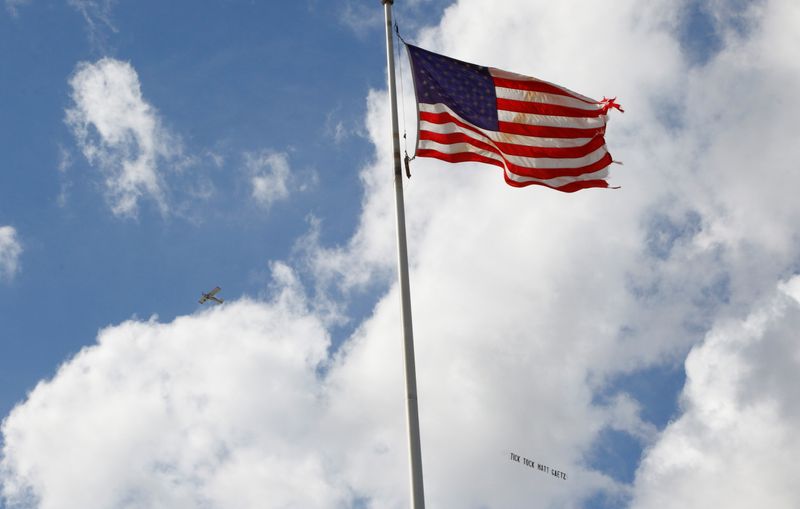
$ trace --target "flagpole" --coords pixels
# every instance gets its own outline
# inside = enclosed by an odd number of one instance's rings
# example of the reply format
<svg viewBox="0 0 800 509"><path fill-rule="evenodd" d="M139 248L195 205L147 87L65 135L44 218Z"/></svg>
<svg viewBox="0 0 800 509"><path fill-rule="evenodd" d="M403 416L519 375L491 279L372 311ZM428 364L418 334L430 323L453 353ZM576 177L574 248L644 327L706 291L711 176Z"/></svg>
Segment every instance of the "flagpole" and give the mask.
<svg viewBox="0 0 800 509"><path fill-rule="evenodd" d="M411 509L424 509L424 497L417 395L409 281L403 190L396 95L392 25L392 10L393 0L381 0L384 7L388 77L391 111L394 174L398 251L398 276L401 293L401 303L404 345L404 356L407 408L407 421L410 467Z"/></svg>

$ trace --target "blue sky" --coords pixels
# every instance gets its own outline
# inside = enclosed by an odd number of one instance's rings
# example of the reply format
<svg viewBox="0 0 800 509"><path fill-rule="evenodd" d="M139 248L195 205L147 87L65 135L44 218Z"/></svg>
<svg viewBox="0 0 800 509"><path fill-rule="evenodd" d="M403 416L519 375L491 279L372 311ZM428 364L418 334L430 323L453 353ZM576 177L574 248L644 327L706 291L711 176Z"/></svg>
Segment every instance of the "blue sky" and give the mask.
<svg viewBox="0 0 800 509"><path fill-rule="evenodd" d="M407 487L388 136L382 8L378 1L218 1L6 0L0 11L0 410L0 507L406 507ZM496 168L416 159L406 189L427 497L434 507L662 508L667 507L797 507L800 495L787 466L800 447L790 430L800 423L796 393L800 243L792 127L799 108L784 96L800 79L796 50L800 13L790 0L620 3L612 14L590 1L548 2L410 0L396 2L395 13L405 37L434 51L547 79L594 97L617 96L627 112L611 116L606 140L622 166L611 168L616 191L590 190L568 196L546 189L508 189ZM566 471L570 481L556 481L508 462L509 450ZM404 119L413 148L415 115L407 63L403 62ZM213 309L197 304L200 293L219 284L227 304Z"/></svg>

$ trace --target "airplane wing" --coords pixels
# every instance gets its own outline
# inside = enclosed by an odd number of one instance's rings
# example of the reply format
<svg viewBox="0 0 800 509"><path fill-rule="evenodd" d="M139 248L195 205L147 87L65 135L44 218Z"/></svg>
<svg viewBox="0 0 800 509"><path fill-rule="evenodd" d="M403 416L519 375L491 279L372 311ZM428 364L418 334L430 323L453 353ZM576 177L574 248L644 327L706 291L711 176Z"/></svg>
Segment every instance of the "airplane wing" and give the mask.
<svg viewBox="0 0 800 509"><path fill-rule="evenodd" d="M222 289L218 286L206 294L210 297L212 297L216 295L216 294Z"/></svg>

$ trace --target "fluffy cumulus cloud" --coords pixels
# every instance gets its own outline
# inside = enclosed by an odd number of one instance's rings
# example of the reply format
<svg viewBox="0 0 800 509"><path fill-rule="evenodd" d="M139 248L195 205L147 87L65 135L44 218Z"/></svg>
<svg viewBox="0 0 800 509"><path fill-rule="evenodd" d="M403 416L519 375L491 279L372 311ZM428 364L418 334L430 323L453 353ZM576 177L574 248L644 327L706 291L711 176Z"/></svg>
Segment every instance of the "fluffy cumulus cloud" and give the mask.
<svg viewBox="0 0 800 509"><path fill-rule="evenodd" d="M9 226L0 226L0 281L10 279L16 274L19 269L19 258L23 249L17 237L16 228Z"/></svg>
<svg viewBox="0 0 800 509"><path fill-rule="evenodd" d="M164 213L168 210L167 191L163 175L164 165L178 164L182 158L181 141L164 127L156 109L143 98L138 75L130 63L110 58L104 58L94 63L80 62L70 80L73 104L66 112L66 123L72 131L82 152L88 161L102 172L107 199L114 214L120 216L136 216L141 198L153 199Z"/></svg>
<svg viewBox="0 0 800 509"><path fill-rule="evenodd" d="M746 318L722 323L710 332L703 343L694 348L686 360L687 382L682 395L683 416L668 426L656 444L647 452L637 476L634 508L664 508L722 506L734 509L756 507L793 508L800 500L800 488L796 481L796 460L800 445L796 431L800 425L800 400L796 390L797 374L800 370L800 346L797 341L797 332L800 328L800 275L780 285L776 294L761 304Z"/></svg>
<svg viewBox="0 0 800 509"><path fill-rule="evenodd" d="M447 9L440 23L419 33L417 43L465 59L538 76L593 96L618 95L627 111L611 119L607 138L612 154L626 165L612 169L617 191L590 190L571 195L540 189L507 188L497 168L416 159L405 183L426 496L433 507L596 507L604 499L615 507L664 508L667 494L686 507L718 505L721 486L733 490L728 505L794 507L800 503L788 459L800 453L794 433L799 405L791 387L799 356L791 338L799 319L796 271L800 250L796 229L800 216L794 195L800 175L791 168L800 151L791 134L800 106L785 97L800 84L800 67L791 50L799 45L800 7L788 0L770 0L733 17L732 2L708 2L703 11L719 42L705 59L689 58L685 32L689 2L617 2L613 11L593 0L562 2L461 0ZM369 96L366 129L377 150L361 174L365 192L359 227L343 246L319 246L312 234L303 245L304 261L292 260L298 270L310 270L318 291L346 296L381 280L388 290L340 348L331 348L324 318L304 295L287 265L274 265L281 290L268 302L240 301L169 323L130 322L105 329L97 343L63 365L51 381L42 382L5 421L2 472L5 497L53 508L66 499L81 507L406 507L408 493L398 295L394 283L393 189L386 93L374 90ZM673 423L649 422L642 410L654 404L615 379L673 363L686 366L687 383ZM590 459L608 429L625 435L645 451L632 483L603 469ZM568 473L563 481L508 460L511 451Z"/></svg>
<svg viewBox="0 0 800 509"><path fill-rule="evenodd" d="M349 494L327 471L337 466L328 460L326 438L320 427L326 405L316 370L325 358L329 339L321 323L308 313L291 272L283 266L275 266L282 288L271 302L260 303L244 300L169 323L129 321L101 331L95 346L85 348L61 367L52 380L41 382L3 423L3 494L12 506L51 508L173 507L334 507Z"/></svg>

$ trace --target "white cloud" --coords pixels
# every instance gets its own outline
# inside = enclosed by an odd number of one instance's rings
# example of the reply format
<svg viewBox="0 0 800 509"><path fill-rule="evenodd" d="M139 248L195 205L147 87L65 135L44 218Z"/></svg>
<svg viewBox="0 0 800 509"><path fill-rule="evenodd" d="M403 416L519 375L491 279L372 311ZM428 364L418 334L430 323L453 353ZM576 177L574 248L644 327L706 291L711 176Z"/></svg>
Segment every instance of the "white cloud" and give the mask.
<svg viewBox="0 0 800 509"><path fill-rule="evenodd" d="M340 145L350 137L358 134L357 130L353 127L349 127L349 122L342 118L341 107L327 112L324 127L325 136L332 140L335 144Z"/></svg>
<svg viewBox="0 0 800 509"><path fill-rule="evenodd" d="M118 32L111 19L112 9L116 0L68 0L68 4L80 13L85 21L91 42L97 46L103 46L105 43L105 34L107 30L111 32Z"/></svg>
<svg viewBox="0 0 800 509"><path fill-rule="evenodd" d="M103 174L107 200L114 214L120 216L133 216L137 214L140 199L147 197L155 201L163 213L168 210L167 192L163 174L163 165L181 164L182 152L180 140L163 126L157 111L142 96L138 75L131 64L110 58L104 58L94 63L80 62L70 80L73 104L66 112L66 122L72 131L84 155L91 164L99 168Z"/></svg>
<svg viewBox="0 0 800 509"><path fill-rule="evenodd" d="M800 425L800 400L797 395L797 374L800 369L800 348L797 341L797 332L800 328L800 277L796 277L779 287L776 295L760 306L742 321L731 321L720 325L710 332L703 344L694 348L686 361L687 380L682 397L683 415L666 429L657 443L647 453L637 476L633 508L663 508L723 506L734 509L755 507L794 508L800 500L800 488L796 481L796 459L800 451L800 443L796 431Z"/></svg>
<svg viewBox="0 0 800 509"><path fill-rule="evenodd" d="M288 154L280 152L264 151L257 153L245 153L245 166L250 175L250 182L252 187L251 196L256 202L265 207L269 207L277 201L287 199L290 193L289 184L291 177L291 171L288 160Z"/></svg>
<svg viewBox="0 0 800 509"><path fill-rule="evenodd" d="M110 16L115 0L67 0L67 3L82 14L90 27L94 27L99 21L111 27L113 27L110 20Z"/></svg>
<svg viewBox="0 0 800 509"><path fill-rule="evenodd" d="M60 190L56 200L57 204L61 207L65 207L69 198L69 193L72 183L66 174L73 163L73 157L71 152L67 149L59 144L59 161L57 167L59 174L60 186Z"/></svg>
<svg viewBox="0 0 800 509"><path fill-rule="evenodd" d="M10 280L19 270L19 259L23 250L22 246L17 237L17 233L15 227L7 226L0 226L0 281L5 280Z"/></svg>
<svg viewBox="0 0 800 509"><path fill-rule="evenodd" d="M375 9L374 6L368 7L362 2L354 2L347 0L339 12L339 18L342 23L349 28L356 34L361 37L365 37L368 32L382 26L381 22L384 16L382 8Z"/></svg>
<svg viewBox="0 0 800 509"><path fill-rule="evenodd" d="M276 202L288 199L293 192L305 192L317 186L319 182L319 177L316 170L307 168L299 169L290 166L288 153L265 149L258 152L247 152L243 154L245 165L245 170L248 175L251 191L251 198L264 208L269 208Z"/></svg>

